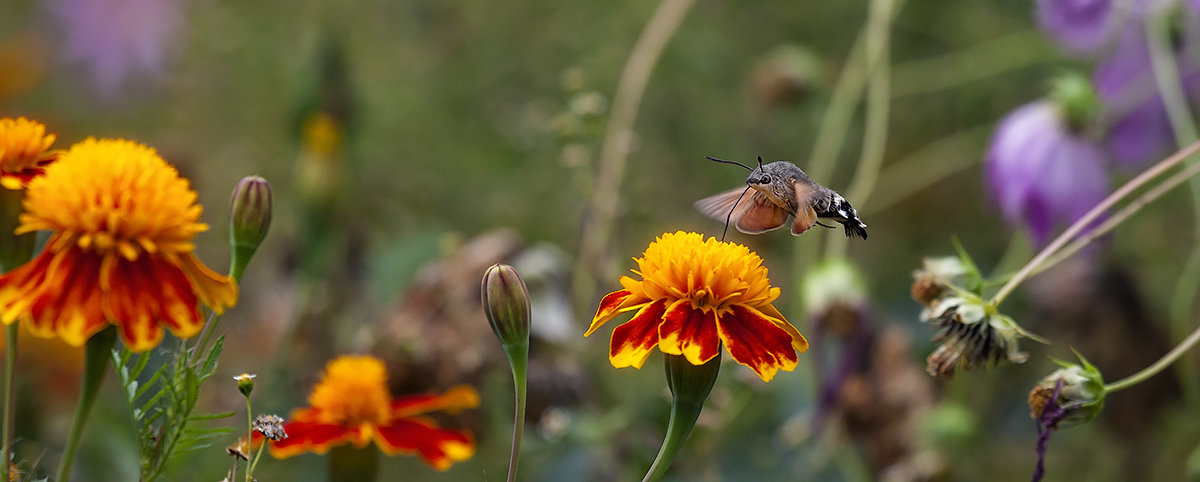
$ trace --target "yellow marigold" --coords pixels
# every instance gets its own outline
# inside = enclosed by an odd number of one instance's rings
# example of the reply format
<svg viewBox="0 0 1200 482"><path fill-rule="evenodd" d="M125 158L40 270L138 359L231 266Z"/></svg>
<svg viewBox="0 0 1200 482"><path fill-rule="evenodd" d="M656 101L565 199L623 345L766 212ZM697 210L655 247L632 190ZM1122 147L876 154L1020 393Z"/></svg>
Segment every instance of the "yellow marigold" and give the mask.
<svg viewBox="0 0 1200 482"><path fill-rule="evenodd" d="M663 235L650 244L642 258L635 258L641 281L624 275L619 281L624 288L604 296L585 337L619 314L637 311L631 319L613 330L610 347L610 362L615 367L641 367L656 345L663 353L685 356L693 365L702 365L718 355L723 343L734 360L752 369L765 381L771 380L778 370L792 371L798 364L797 352L807 351L808 342L771 303L780 295L780 289L771 286L760 257L742 245L720 241L694 233L677 232Z"/></svg>
<svg viewBox="0 0 1200 482"><path fill-rule="evenodd" d="M272 456L283 458L306 452L324 453L334 446L346 444L363 447L373 440L385 454L418 453L424 461L439 470L445 470L455 462L466 460L473 456L475 448L473 440L466 432L440 428L425 414L436 411L454 412L479 406L479 395L470 386L456 386L441 395L417 395L391 398L387 386L387 372L381 360L367 356L344 356L329 362L320 381L309 396L310 407L296 410L283 426L286 438L271 443ZM261 440L261 435L255 434L255 440Z"/></svg>
<svg viewBox="0 0 1200 482"><path fill-rule="evenodd" d="M0 309L6 325L20 319L33 334L45 337L57 336L77 347L110 323L117 326L123 342L131 351L146 351L161 342L164 326L180 337L194 336L204 326L198 303L204 303L219 313L237 301L237 288L230 278L211 271L194 254L193 238L208 226L198 221L203 208L196 204L196 192L151 148L131 141L89 138L68 150L40 176L29 183L17 234L47 229L53 231L44 251L28 263L0 277Z"/></svg>
<svg viewBox="0 0 1200 482"><path fill-rule="evenodd" d="M23 188L33 178L43 173L46 166L54 161L60 151L51 151L50 147L56 139L56 134L46 132L46 127L41 123L21 117L15 118L0 118L0 184L5 188L15 190Z"/></svg>

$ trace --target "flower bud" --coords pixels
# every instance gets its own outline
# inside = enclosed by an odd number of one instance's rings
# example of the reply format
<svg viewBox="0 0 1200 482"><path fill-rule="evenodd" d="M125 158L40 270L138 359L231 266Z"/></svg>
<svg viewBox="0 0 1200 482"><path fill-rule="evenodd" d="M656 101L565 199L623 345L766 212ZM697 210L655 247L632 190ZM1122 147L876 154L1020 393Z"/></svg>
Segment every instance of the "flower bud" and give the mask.
<svg viewBox="0 0 1200 482"><path fill-rule="evenodd" d="M529 292L523 280L512 266L501 264L495 264L486 270L482 280L481 293L484 310L493 331L505 347L516 346L528 346L531 313Z"/></svg>
<svg viewBox="0 0 1200 482"><path fill-rule="evenodd" d="M911 288L912 298L927 307L931 307L947 295L953 292L951 285L961 285L969 270L959 257L948 256L936 258L922 258L922 268L913 272L914 282Z"/></svg>
<svg viewBox="0 0 1200 482"><path fill-rule="evenodd" d="M1061 424L1068 426L1089 422L1095 419L1103 409L1106 392L1101 372L1081 357L1081 364L1077 364L1055 361L1063 367L1041 380L1029 394L1029 403L1031 410L1031 418L1038 420L1041 425L1056 429Z"/></svg>
<svg viewBox="0 0 1200 482"><path fill-rule="evenodd" d="M238 389L245 397L249 397L254 388L254 380L257 375L246 373L233 377L237 384Z"/></svg>
<svg viewBox="0 0 1200 482"><path fill-rule="evenodd" d="M239 280L246 263L265 239L268 232L272 215L272 191L269 183L261 176L247 176L236 184L231 197L230 237L234 260L233 276Z"/></svg>

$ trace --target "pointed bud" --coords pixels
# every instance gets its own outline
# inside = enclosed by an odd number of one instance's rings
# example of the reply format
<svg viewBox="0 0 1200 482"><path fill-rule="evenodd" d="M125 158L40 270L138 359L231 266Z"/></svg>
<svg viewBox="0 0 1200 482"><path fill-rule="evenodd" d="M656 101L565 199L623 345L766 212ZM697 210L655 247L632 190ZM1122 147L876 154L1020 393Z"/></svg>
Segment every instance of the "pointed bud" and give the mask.
<svg viewBox="0 0 1200 482"><path fill-rule="evenodd" d="M231 196L230 238L233 251L233 276L239 280L246 264L267 235L272 217L272 191L269 183L261 176L246 176L236 185Z"/></svg>
<svg viewBox="0 0 1200 482"><path fill-rule="evenodd" d="M233 377L237 384L238 389L245 397L249 397L254 388L254 380L257 375L246 373Z"/></svg>
<svg viewBox="0 0 1200 482"><path fill-rule="evenodd" d="M1062 367L1041 380L1029 394L1029 403L1031 410L1031 418L1037 419L1039 423L1049 428L1056 429L1061 425L1068 426L1090 422L1098 417L1103 408L1106 392L1102 376L1098 369L1080 356L1080 364L1071 363L1055 360Z"/></svg>
<svg viewBox="0 0 1200 482"><path fill-rule="evenodd" d="M512 266L497 263L486 270L481 285L481 296L486 315L493 331L505 347L516 346L527 346L530 332L530 299L528 290L523 280Z"/></svg>

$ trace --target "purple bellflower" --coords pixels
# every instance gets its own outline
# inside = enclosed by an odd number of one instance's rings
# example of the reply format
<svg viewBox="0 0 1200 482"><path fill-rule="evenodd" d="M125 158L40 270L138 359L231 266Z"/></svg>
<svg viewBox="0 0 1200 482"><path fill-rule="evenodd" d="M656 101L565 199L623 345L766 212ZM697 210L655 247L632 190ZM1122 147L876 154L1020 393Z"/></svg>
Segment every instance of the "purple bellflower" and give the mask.
<svg viewBox="0 0 1200 482"><path fill-rule="evenodd" d="M1077 55L1087 55L1095 52L1105 45L1110 39L1120 17L1115 12L1115 0L1037 0L1035 16L1042 31L1055 40L1064 50Z"/></svg>
<svg viewBox="0 0 1200 482"><path fill-rule="evenodd" d="M1070 126L1063 108L1051 101L1039 101L1022 106L1001 120L993 135L985 159L986 176L992 192L1006 220L1011 224L1028 228L1032 241L1039 246L1044 245L1051 230L1056 224L1073 222L1104 198L1109 190L1108 181L1103 168L1105 161L1103 153L1090 139Z"/></svg>

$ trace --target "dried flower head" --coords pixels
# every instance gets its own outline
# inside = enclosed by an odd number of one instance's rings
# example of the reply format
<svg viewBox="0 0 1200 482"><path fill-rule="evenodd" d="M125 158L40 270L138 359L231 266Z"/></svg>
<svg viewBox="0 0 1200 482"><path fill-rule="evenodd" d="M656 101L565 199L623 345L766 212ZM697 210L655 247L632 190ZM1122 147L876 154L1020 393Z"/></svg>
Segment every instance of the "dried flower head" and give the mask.
<svg viewBox="0 0 1200 482"><path fill-rule="evenodd" d="M1013 319L998 312L994 306L969 293L959 293L945 298L930 310L936 333L933 340L943 342L927 359L927 373L942 379L952 379L958 366L967 371L977 366L999 365L1006 362L1023 363L1028 355L1018 350L1018 341L1021 337L1038 338L1022 329Z"/></svg>
<svg viewBox="0 0 1200 482"><path fill-rule="evenodd" d="M288 436L283 426L284 419L274 414L263 414L256 417L252 425L253 430L261 434L266 438L275 441L279 441L287 438Z"/></svg>

